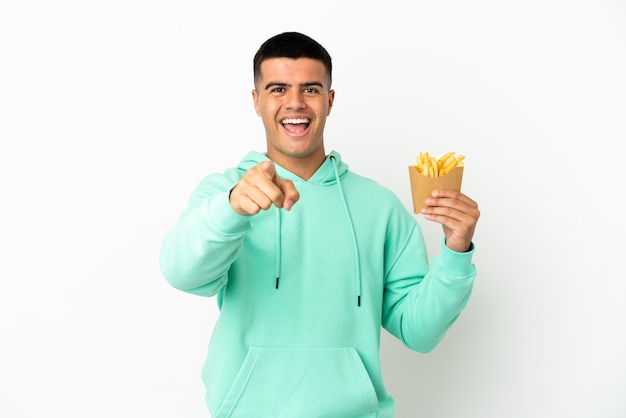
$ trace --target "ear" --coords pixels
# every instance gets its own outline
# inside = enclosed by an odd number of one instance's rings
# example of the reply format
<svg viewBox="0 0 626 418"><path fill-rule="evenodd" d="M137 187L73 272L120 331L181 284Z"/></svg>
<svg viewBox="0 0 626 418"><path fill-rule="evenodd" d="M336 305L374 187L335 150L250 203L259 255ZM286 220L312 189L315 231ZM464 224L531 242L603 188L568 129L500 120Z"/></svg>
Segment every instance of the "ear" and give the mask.
<svg viewBox="0 0 626 418"><path fill-rule="evenodd" d="M256 112L258 116L261 116L261 113L259 107L259 96L257 91L255 89L252 90L252 95L254 107Z"/></svg>
<svg viewBox="0 0 626 418"><path fill-rule="evenodd" d="M329 96L328 107L327 116L329 116L331 112L333 105L335 96L335 92L332 88L330 91L329 89Z"/></svg>

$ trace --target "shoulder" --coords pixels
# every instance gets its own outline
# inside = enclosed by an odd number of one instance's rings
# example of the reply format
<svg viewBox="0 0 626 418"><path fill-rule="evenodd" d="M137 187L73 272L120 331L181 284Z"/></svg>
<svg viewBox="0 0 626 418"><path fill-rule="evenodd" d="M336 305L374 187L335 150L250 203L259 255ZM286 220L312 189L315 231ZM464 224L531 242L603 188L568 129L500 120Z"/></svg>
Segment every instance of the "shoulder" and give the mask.
<svg viewBox="0 0 626 418"><path fill-rule="evenodd" d="M216 189L220 191L230 190L243 176L248 170L262 161L267 161L268 159L265 155L257 151L250 151L242 158L236 166L227 167L223 172L214 172L207 175L201 179L198 185L198 189Z"/></svg>
<svg viewBox="0 0 626 418"><path fill-rule="evenodd" d="M373 179L348 170L342 182L344 186L346 194L352 202L356 201L358 204L375 209L380 212L395 212L404 214L408 212L398 196L392 190Z"/></svg>
<svg viewBox="0 0 626 418"><path fill-rule="evenodd" d="M346 186L357 189L361 191L366 191L382 198L394 200L398 199L393 191L372 178L363 176L352 171L348 171L343 181Z"/></svg>
<svg viewBox="0 0 626 418"><path fill-rule="evenodd" d="M232 167L225 170L221 173L212 173L202 178L198 184L197 189L204 190L212 190L223 191L228 190L234 186L242 177L246 170L239 168Z"/></svg>

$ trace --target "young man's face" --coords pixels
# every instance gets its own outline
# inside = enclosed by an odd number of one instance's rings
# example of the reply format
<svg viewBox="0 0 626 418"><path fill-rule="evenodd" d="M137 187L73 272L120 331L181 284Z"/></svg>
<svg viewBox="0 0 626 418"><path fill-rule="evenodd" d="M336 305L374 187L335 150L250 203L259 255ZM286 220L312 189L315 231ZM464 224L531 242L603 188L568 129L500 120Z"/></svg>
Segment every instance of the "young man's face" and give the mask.
<svg viewBox="0 0 626 418"><path fill-rule="evenodd" d="M255 83L255 89L252 93L256 112L262 119L265 127L267 144L267 156L288 170L295 164L317 162L321 164L325 157L323 135L326 119L330 113L334 98L334 91L330 90L329 81L323 62L307 58L292 59L288 58L270 58L261 63L259 80Z"/></svg>

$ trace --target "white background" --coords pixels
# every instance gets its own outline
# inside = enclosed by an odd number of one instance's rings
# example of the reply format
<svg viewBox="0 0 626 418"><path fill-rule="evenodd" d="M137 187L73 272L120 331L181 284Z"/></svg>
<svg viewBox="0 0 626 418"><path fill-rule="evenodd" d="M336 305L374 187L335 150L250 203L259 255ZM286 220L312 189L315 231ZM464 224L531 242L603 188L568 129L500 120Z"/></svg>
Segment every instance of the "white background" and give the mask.
<svg viewBox="0 0 626 418"><path fill-rule="evenodd" d="M407 169L420 151L465 153L464 191L479 202L482 212L475 238L478 275L471 303L443 342L428 355L411 352L384 332L382 350L384 372L401 418L614 418L626 416L626 307L624 145L626 138L626 2L614 0L442 1L361 3L264 1L230 2L228 6L197 0L30 1L0 0L0 273L0 416L4 418L207 417L199 373L216 313L215 300L189 295L170 288L160 274L158 260L161 237L172 227L197 182L207 174L236 164L247 150L265 150L262 126L252 107L252 56L263 40L281 31L298 29L323 43L334 58L335 107L326 127L327 151L337 149L352 169L392 188L411 208ZM441 229L419 217L433 256L438 251Z"/></svg>

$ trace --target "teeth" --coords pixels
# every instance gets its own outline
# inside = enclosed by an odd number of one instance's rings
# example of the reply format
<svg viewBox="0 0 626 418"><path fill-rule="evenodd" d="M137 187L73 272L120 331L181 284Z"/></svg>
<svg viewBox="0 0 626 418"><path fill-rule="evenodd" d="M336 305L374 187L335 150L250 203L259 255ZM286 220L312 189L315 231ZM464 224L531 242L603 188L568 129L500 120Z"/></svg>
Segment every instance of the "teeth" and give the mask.
<svg viewBox="0 0 626 418"><path fill-rule="evenodd" d="M305 118L300 118L296 119L284 119L282 122L282 124L302 124L309 123L309 119Z"/></svg>

